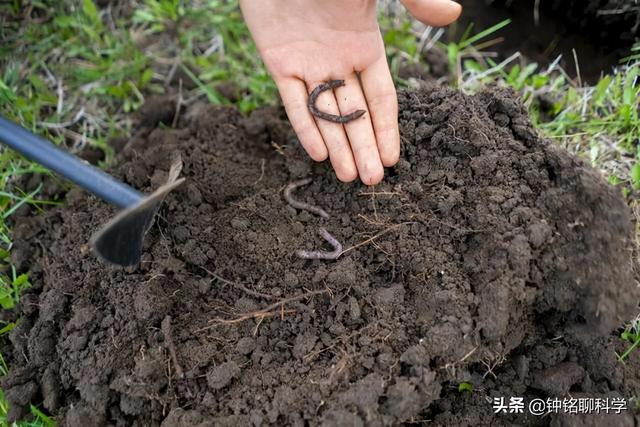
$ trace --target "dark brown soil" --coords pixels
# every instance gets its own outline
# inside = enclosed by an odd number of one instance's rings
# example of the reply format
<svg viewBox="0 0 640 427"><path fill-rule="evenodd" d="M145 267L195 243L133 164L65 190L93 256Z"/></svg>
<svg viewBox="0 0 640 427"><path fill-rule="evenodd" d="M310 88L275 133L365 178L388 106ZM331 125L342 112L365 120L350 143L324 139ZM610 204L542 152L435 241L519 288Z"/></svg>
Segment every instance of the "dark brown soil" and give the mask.
<svg viewBox="0 0 640 427"><path fill-rule="evenodd" d="M183 115L177 129L159 128L141 133L122 150L114 173L135 187L149 191L163 183L173 154L181 152L187 184L169 196L160 218L147 237L146 252L139 267L126 271L104 267L87 248L90 234L114 213L105 204L74 189L67 194L67 206L36 217L22 217L15 226L13 260L21 271L30 270L34 285L21 300L20 321L1 350L12 369L2 383L14 418L24 415L30 400L40 403L66 426L113 425L386 425L430 420L439 425L542 424L572 422L553 416L495 415L487 399L493 396L558 397L566 395L638 396L638 351L623 366L613 352L621 349L617 328L635 314L638 292L633 275L630 214L624 202L594 169L537 137L519 103L508 93L496 90L471 97L449 90L399 94L403 157L377 188L339 183L327 165L313 165L301 154L291 130L277 109L259 110L247 119L230 109L194 106ZM346 251L337 261L307 261L295 258L294 250L324 247L316 232L323 225L341 241ZM281 195L287 183L310 175L314 183L297 191L297 197L329 211L328 221L288 206ZM172 360L161 324L169 317L177 358ZM460 382L473 383L473 394L457 392ZM632 411L610 421L632 423ZM176 360L185 377L176 376Z"/></svg>

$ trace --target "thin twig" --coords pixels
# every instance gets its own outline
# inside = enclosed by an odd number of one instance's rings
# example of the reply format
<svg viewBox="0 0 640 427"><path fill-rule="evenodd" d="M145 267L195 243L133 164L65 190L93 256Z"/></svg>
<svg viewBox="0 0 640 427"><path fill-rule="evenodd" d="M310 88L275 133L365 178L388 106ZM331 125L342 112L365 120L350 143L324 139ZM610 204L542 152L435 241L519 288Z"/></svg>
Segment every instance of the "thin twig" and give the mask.
<svg viewBox="0 0 640 427"><path fill-rule="evenodd" d="M323 289L325 290L310 291L291 297L283 299L264 308L259 310L242 314L235 318L231 319L213 319L209 321L212 325L200 329L194 332L199 332L210 329L219 324L233 324L242 322L253 318L262 319L266 317L271 317L277 315L283 317L285 313L293 312L290 310L284 310L284 305L317 295L326 294L330 293L330 289Z"/></svg>
<svg viewBox="0 0 640 427"><path fill-rule="evenodd" d="M371 242L377 238L397 228L404 225L415 224L415 221L411 221L393 225L371 237L341 252L338 256L341 256L346 253L359 247L367 244Z"/></svg>
<svg viewBox="0 0 640 427"><path fill-rule="evenodd" d="M582 80L580 68L578 59L577 54L575 48L572 51L575 65L577 81L577 85L578 87L582 87Z"/></svg>
<svg viewBox="0 0 640 427"><path fill-rule="evenodd" d="M272 295L263 293L250 289L243 285L226 279L211 271L204 267L198 266L203 270L216 279L224 283L255 297L260 298L271 300L274 300L276 297Z"/></svg>
<svg viewBox="0 0 640 427"><path fill-rule="evenodd" d="M177 97L175 110L174 115L171 126L172 128L176 128L180 115L180 111L182 107L183 100L182 85L182 80L179 80L178 85L178 93Z"/></svg>
<svg viewBox="0 0 640 427"><path fill-rule="evenodd" d="M176 374L180 379L184 378L184 373L179 363L177 358L177 354L175 344L173 340L171 328L171 318L168 314L163 320L161 324L161 329L165 338L165 342L168 348L175 367Z"/></svg>
<svg viewBox="0 0 640 427"><path fill-rule="evenodd" d="M259 178L252 184L255 185L261 181L263 179L265 171L265 166L266 162L265 159L261 159L261 172Z"/></svg>
<svg viewBox="0 0 640 427"><path fill-rule="evenodd" d="M60 116L62 115L64 103L64 90L63 83L61 79L57 79L57 90L58 98L56 110L57 115Z"/></svg>
<svg viewBox="0 0 640 427"><path fill-rule="evenodd" d="M80 109L72 119L68 121L56 123L42 122L38 122L38 125L50 129L60 129L67 128L75 124L79 121L84 117L85 113L84 107L81 107Z"/></svg>
<svg viewBox="0 0 640 427"><path fill-rule="evenodd" d="M397 192L385 191L375 192L377 191L371 191L367 192L361 192L357 194L360 196L369 196L376 195L374 196L383 195L392 196L396 195L400 195L402 193Z"/></svg>

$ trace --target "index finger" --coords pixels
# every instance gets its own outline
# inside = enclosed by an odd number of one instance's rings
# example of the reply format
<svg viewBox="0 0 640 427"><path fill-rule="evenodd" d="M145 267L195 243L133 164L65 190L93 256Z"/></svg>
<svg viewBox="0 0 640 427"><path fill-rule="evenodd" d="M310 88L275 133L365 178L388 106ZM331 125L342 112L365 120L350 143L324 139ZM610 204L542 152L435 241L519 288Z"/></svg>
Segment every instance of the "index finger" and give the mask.
<svg viewBox="0 0 640 427"><path fill-rule="evenodd" d="M293 78L277 78L275 81L288 117L295 132L302 145L313 160L318 161L322 161L326 159L328 155L327 148L312 116L308 110L307 103L308 95L306 85L300 80Z"/></svg>

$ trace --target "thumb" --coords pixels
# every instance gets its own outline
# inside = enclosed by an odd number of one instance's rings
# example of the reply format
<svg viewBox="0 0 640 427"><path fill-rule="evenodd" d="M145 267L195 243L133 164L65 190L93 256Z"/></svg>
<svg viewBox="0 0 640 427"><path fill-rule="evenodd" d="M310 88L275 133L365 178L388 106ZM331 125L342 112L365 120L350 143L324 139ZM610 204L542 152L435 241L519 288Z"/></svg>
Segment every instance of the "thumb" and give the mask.
<svg viewBox="0 0 640 427"><path fill-rule="evenodd" d="M450 24L458 18L462 10L462 6L454 1L448 0L401 0L404 6L415 18L424 23L431 26L444 26Z"/></svg>

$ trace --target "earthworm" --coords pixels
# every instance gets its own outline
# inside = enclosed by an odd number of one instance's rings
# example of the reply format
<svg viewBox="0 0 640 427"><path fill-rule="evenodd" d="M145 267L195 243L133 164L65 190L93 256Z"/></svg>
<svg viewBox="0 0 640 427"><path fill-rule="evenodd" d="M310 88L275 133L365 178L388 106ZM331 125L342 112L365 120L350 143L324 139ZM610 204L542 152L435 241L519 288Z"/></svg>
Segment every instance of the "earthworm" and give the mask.
<svg viewBox="0 0 640 427"><path fill-rule="evenodd" d="M338 242L336 238L331 235L326 229L321 227L319 231L320 236L324 238L333 248L334 250L330 252L322 251L315 251L297 250L296 254L299 258L308 259L318 259L333 260L337 259L342 252L342 245Z"/></svg>
<svg viewBox="0 0 640 427"><path fill-rule="evenodd" d="M347 115L336 115L327 113L320 110L316 107L316 101L321 92L346 85L344 80L332 80L325 83L323 83L314 88L308 99L308 109L313 115L321 119L336 123L341 123L343 124L349 122L358 118L365 114L365 110L358 109Z"/></svg>
<svg viewBox="0 0 640 427"><path fill-rule="evenodd" d="M291 183L287 185L284 191L284 197L288 204L293 207L297 209L306 210L316 214L326 219L329 218L329 214L321 208L302 202L296 200L292 197L292 193L296 188L307 185L312 182L312 178L305 178Z"/></svg>

